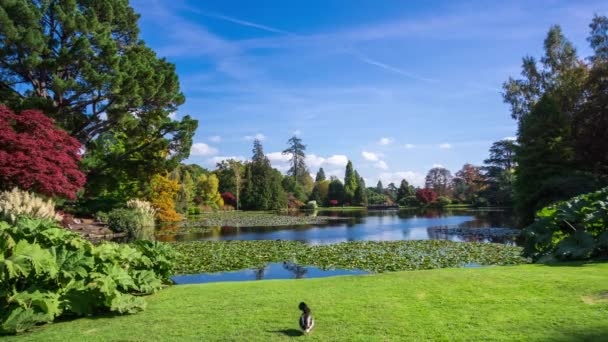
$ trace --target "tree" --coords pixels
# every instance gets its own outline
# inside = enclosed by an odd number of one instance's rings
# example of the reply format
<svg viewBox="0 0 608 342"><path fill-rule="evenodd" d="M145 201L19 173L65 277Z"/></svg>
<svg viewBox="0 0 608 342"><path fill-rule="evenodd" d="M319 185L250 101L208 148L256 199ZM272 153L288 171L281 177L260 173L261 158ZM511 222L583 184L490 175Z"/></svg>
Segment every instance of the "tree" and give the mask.
<svg viewBox="0 0 608 342"><path fill-rule="evenodd" d="M0 101L19 109L40 108L60 126L84 145L83 169L87 175L87 196L132 188L142 191L153 174L173 170L189 153L197 121L185 115L180 122L168 118L184 102L174 65L159 57L139 39L137 23L138 16L125 0L89 1L39 1L17 0L2 3L0 24ZM126 184L136 182L135 187Z"/></svg>
<svg viewBox="0 0 608 342"><path fill-rule="evenodd" d="M400 185L400 186L397 191L396 200L396 202L400 203L405 199L415 195L415 190L413 186L409 185L409 184L406 179L402 179Z"/></svg>
<svg viewBox="0 0 608 342"><path fill-rule="evenodd" d="M293 177L297 182L301 176L308 173L308 171L305 162L305 155L306 145L302 144L302 139L301 139L295 135L289 139L288 142L289 147L282 152L282 154L290 156L290 160L291 166L287 173L289 175Z"/></svg>
<svg viewBox="0 0 608 342"><path fill-rule="evenodd" d="M398 189L395 184L391 182L388 185L384 191L384 193L392 202L396 201Z"/></svg>
<svg viewBox="0 0 608 342"><path fill-rule="evenodd" d="M355 177L357 180L357 187L354 194L354 202L355 204L364 206L367 205L368 200L367 199L367 194L365 182L363 178L359 175L357 171L355 171Z"/></svg>
<svg viewBox="0 0 608 342"><path fill-rule="evenodd" d="M157 220L161 222L172 222L181 221L181 217L175 210L175 204L173 199L179 190L179 184L174 180L170 180L168 175L155 174L152 178L150 184L150 193L148 198L152 205L157 209L156 214Z"/></svg>
<svg viewBox="0 0 608 342"><path fill-rule="evenodd" d="M522 79L509 78L503 85L503 100L511 106L511 113L513 118L519 121L526 115L530 113L535 104L546 94L551 95L558 103L560 110L566 113L570 113L578 102L582 94L582 87L587 71L586 66L577 57L576 50L563 34L559 26L552 26L544 42L545 55L540 58L541 63L540 68L535 58L529 56L523 57L522 70Z"/></svg>
<svg viewBox="0 0 608 342"><path fill-rule="evenodd" d="M344 201L351 204L354 202L355 192L357 188L358 181L353 168L352 162L349 160L346 166L344 182Z"/></svg>
<svg viewBox="0 0 608 342"><path fill-rule="evenodd" d="M310 199L316 201L319 205L323 205L328 202L327 201L328 194L330 181L326 180L322 180L324 181L317 182L314 187L311 194Z"/></svg>
<svg viewBox="0 0 608 342"><path fill-rule="evenodd" d="M326 180L326 176L323 168L321 166L318 171L316 175L315 181L316 183L321 182Z"/></svg>
<svg viewBox="0 0 608 342"><path fill-rule="evenodd" d="M382 180L379 180L376 187L376 192L380 194L383 194L384 190L383 185L381 181Z"/></svg>
<svg viewBox="0 0 608 342"><path fill-rule="evenodd" d="M449 170L445 168L441 167L433 167L427 174L425 181L425 188L432 189L439 196L448 196L450 192L450 188L452 180L452 176Z"/></svg>
<svg viewBox="0 0 608 342"><path fill-rule="evenodd" d="M53 120L38 110L25 110L18 114L5 107L0 105L0 189L5 190L15 187L52 197L59 196L74 199L78 190L85 184L85 176L78 168L81 152L81 144L62 130L55 127Z"/></svg>
<svg viewBox="0 0 608 342"><path fill-rule="evenodd" d="M591 30L590 35L587 39L589 42L591 47L594 51L594 55L590 57L590 60L595 63L599 63L608 62L608 18L605 16L599 16L595 15L592 22L589 26Z"/></svg>
<svg viewBox="0 0 608 342"><path fill-rule="evenodd" d="M467 163L463 165L462 169L457 172L452 182L454 190L458 189L460 196L460 200L469 202L485 188L486 184L485 178L480 167Z"/></svg>
<svg viewBox="0 0 608 342"><path fill-rule="evenodd" d="M419 201L420 202L426 205L427 205L436 201L438 197L438 195L436 192L429 188L425 188L423 189L418 189L416 192L416 197Z"/></svg>
<svg viewBox="0 0 608 342"><path fill-rule="evenodd" d="M328 201L336 201L336 204L342 204L344 200L345 194L344 187L341 181L337 179L335 179L330 182L328 189L328 193L327 197Z"/></svg>
<svg viewBox="0 0 608 342"><path fill-rule="evenodd" d="M239 209L240 195L244 176L243 175L245 169L244 164L240 161L232 159L228 160L224 160L216 164L216 169L214 172L218 177L220 186L218 191L222 193L227 192L234 194L236 198L234 204L237 210Z"/></svg>
<svg viewBox="0 0 608 342"><path fill-rule="evenodd" d="M256 139L254 142L252 161L246 165L246 183L242 198L243 205L246 209L255 210L271 210L285 208L287 204L287 196L284 191L281 183L283 177L280 172L272 168L268 159L265 155L260 141Z"/></svg>
<svg viewBox="0 0 608 342"><path fill-rule="evenodd" d="M517 150L516 159L519 166L516 172L515 186L516 208L522 223L531 223L535 212L545 206L556 201L566 199L579 194L592 191L597 186L588 176L577 171L574 162L574 151L571 141L571 134L568 116L560 109L556 101L545 95L534 107L532 112L521 119L518 135L519 146Z"/></svg>
<svg viewBox="0 0 608 342"><path fill-rule="evenodd" d="M603 49L595 53L599 56L594 59L594 63L591 69L585 85L585 101L573 115L573 137L576 154L577 165L589 172L606 178L608 174L608 145L605 141L608 130L608 57L602 55L606 53ZM602 25L608 25L607 22Z"/></svg>
<svg viewBox="0 0 608 342"><path fill-rule="evenodd" d="M204 174L198 177L196 186L196 190L197 196L200 200L200 203L216 208L220 208L225 204L218 190L219 188L219 180L215 174L205 175Z"/></svg>
<svg viewBox="0 0 608 342"><path fill-rule="evenodd" d="M180 213L186 213L190 207L194 199L195 195L195 184L193 178L188 170L182 170L181 164L180 166L171 172L169 178L178 182L179 186L179 190L177 194L175 199L176 205L176 210Z"/></svg>
<svg viewBox="0 0 608 342"><path fill-rule="evenodd" d="M512 205L514 193L513 190L513 184L515 177L514 173L517 165L515 160L515 156L517 147L517 143L512 140L506 139L494 142L490 149L490 155L488 159L484 160L484 164L483 169L486 186L480 195L488 200L490 204L499 205Z"/></svg>

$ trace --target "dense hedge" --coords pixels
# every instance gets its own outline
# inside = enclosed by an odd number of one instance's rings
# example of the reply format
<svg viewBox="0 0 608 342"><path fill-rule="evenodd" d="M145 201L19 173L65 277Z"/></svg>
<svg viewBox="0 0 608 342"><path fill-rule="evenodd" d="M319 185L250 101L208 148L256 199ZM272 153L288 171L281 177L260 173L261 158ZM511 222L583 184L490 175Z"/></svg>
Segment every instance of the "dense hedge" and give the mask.
<svg viewBox="0 0 608 342"><path fill-rule="evenodd" d="M544 208L537 212L535 222L524 229L525 243L524 253L536 260L559 259L563 260L572 259L587 259L593 257L608 256L608 187L598 191L578 196L568 200Z"/></svg>
<svg viewBox="0 0 608 342"><path fill-rule="evenodd" d="M137 295L149 294L159 290L172 272L173 265L176 259L176 252L168 245L151 241L140 241L132 245L123 245L107 242L95 246L77 234L61 228L51 221L22 217L13 225L0 221L0 333L15 333L24 331L38 324L51 322L59 316L79 316L107 312L122 313L133 313L143 310L146 305L145 300Z"/></svg>

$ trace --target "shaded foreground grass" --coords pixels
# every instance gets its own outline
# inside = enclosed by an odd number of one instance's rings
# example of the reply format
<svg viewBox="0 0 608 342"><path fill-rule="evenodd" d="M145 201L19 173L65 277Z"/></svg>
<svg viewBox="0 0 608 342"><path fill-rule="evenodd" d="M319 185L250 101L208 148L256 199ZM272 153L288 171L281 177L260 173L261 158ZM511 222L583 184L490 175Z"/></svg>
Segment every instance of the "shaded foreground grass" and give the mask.
<svg viewBox="0 0 608 342"><path fill-rule="evenodd" d="M38 331L17 338L21 340L66 341L146 340L269 341L295 338L304 341L350 341L495 340L558 341L595 340L608 340L608 304L586 301L590 296L602 295L608 288L608 263L577 266L524 265L473 269L444 269L303 280L283 280L174 286L148 298L148 310L137 315L106 318L86 318L44 326ZM318 323L311 335L298 337L297 324L298 315L297 304L303 300L310 305Z"/></svg>

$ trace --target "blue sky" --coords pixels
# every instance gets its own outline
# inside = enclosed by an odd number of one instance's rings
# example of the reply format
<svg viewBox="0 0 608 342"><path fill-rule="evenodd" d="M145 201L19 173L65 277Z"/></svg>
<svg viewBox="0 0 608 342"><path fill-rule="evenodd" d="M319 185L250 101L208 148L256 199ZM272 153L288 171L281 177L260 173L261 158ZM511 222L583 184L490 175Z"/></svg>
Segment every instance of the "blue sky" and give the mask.
<svg viewBox="0 0 608 342"><path fill-rule="evenodd" d="M175 115L191 115L200 121L189 162L212 168L218 160L230 157L244 159L250 158L253 138L259 137L274 166L283 171L287 170L286 157L280 154L292 134L298 134L307 146L308 164L313 174L322 166L327 173L342 178L348 158L370 186L380 179L386 184L404 179L421 186L425 173L437 164L456 172L465 163L481 164L492 142L515 135L516 124L510 117L508 106L502 102L501 85L510 76L518 76L522 57L526 55L540 56L545 35L551 25L559 24L584 58L591 53L585 40L593 13L608 15L608 1L424 1L280 1L237 1L137 0L132 4L140 15L141 36L159 55L176 64L186 102Z"/></svg>

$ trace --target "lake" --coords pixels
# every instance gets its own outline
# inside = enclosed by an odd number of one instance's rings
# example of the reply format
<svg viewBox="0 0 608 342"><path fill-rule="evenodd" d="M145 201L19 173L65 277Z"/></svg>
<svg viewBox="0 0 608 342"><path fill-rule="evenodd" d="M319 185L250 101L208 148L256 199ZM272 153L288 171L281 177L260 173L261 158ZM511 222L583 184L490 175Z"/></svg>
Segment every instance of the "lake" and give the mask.
<svg viewBox="0 0 608 342"><path fill-rule="evenodd" d="M510 210L490 209L467 209L465 210L429 210L369 211L365 210L355 211L318 211L315 215L337 217L342 219L322 224L272 227L237 227L233 226L213 227L200 231L182 233L179 229L173 235L158 235L158 239L162 241L230 240L293 240L315 245L320 244L330 244L351 241L382 241L443 239L455 241L471 241L516 244L517 240L515 236L519 231L511 229L516 226ZM298 212L289 215L310 215L310 213Z"/></svg>

